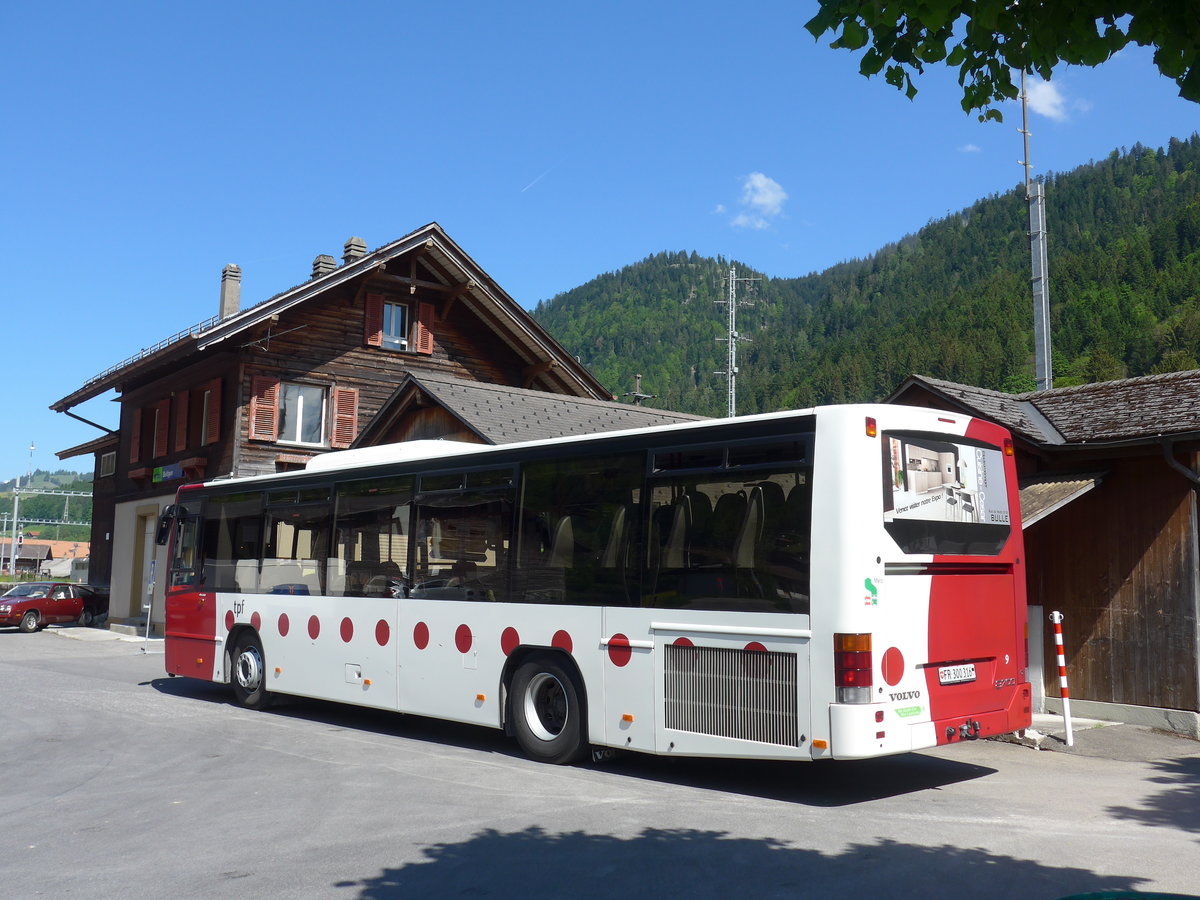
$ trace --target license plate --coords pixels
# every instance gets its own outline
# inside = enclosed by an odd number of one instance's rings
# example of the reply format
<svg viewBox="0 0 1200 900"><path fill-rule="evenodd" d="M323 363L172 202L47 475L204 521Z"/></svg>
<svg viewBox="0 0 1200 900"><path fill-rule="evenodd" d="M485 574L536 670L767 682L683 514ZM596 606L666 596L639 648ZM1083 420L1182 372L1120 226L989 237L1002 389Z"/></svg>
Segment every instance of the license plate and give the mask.
<svg viewBox="0 0 1200 900"><path fill-rule="evenodd" d="M944 685L974 681L976 678L975 664L962 664L958 665L939 667L938 671L940 684Z"/></svg>

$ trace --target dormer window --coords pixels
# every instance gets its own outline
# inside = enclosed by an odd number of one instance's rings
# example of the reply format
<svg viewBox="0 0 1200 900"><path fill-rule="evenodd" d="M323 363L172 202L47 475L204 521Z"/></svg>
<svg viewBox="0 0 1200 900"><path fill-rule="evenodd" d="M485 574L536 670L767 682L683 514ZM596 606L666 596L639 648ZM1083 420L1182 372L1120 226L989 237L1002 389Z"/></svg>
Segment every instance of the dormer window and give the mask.
<svg viewBox="0 0 1200 900"><path fill-rule="evenodd" d="M435 318L434 304L421 301L402 302L383 295L371 293L366 295L364 310L364 344L392 351L430 355L434 354L434 336L432 328Z"/></svg>

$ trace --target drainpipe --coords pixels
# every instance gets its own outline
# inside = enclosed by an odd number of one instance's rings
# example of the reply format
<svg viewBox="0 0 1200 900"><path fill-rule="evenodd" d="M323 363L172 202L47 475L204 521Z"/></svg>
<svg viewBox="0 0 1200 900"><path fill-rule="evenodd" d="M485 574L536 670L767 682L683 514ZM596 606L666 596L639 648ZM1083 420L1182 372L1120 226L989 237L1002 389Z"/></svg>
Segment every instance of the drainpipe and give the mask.
<svg viewBox="0 0 1200 900"><path fill-rule="evenodd" d="M1200 476L1196 472L1180 463L1174 456L1174 441L1169 438L1160 438L1160 445L1162 448L1165 461L1170 467L1192 482L1193 486L1193 490L1200 490Z"/></svg>

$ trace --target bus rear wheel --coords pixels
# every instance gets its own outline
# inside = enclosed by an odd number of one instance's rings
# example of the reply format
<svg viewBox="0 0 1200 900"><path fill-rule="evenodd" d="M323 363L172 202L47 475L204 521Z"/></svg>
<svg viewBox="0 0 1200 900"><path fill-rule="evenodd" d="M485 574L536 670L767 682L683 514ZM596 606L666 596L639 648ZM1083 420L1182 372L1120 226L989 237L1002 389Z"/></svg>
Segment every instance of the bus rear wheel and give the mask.
<svg viewBox="0 0 1200 900"><path fill-rule="evenodd" d="M235 697L239 705L251 709L262 709L269 705L271 697L265 686L265 666L261 643L256 635L249 635L240 639L235 650L233 661L232 683Z"/></svg>
<svg viewBox="0 0 1200 900"><path fill-rule="evenodd" d="M526 754L535 760L555 764L566 764L579 760L588 750L583 714L582 691L573 673L552 657L535 657L521 665L512 679L510 693L510 712L513 729L518 742Z"/></svg>

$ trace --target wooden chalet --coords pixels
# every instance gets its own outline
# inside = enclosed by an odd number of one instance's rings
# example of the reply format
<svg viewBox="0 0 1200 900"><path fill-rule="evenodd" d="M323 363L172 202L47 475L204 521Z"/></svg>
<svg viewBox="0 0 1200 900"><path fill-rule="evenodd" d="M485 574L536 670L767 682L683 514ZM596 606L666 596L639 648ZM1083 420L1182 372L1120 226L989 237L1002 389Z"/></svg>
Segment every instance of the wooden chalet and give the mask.
<svg viewBox="0 0 1200 900"><path fill-rule="evenodd" d="M455 437L499 443L493 411L472 410L456 402L476 383L507 392L508 414L517 417L521 402L539 402L538 415L546 415L546 395L575 400L613 420L634 407L613 403L611 395L437 225L432 223L369 253L360 237L347 240L340 266L330 255L317 256L309 280L246 309L240 307L240 268L230 265L223 270L218 314L104 371L50 407L68 414L75 405L114 389L120 396L120 426L96 439L58 453L61 458L92 453L96 460L91 579L110 586L112 623L144 622L143 598L153 595L152 621L161 621L162 584L151 585L152 571L165 572L163 552L153 544L154 521L182 483L222 476L254 475L301 467L316 454L363 444L364 433L375 443L416 437ZM687 418L638 410L639 425ZM557 409L568 431L580 416L566 413L569 403Z"/></svg>
<svg viewBox="0 0 1200 900"><path fill-rule="evenodd" d="M1031 634L1041 633L1042 658L1031 652L1031 669L1042 673L1046 707L1059 710L1059 688L1051 628L1045 623L1050 611L1062 611L1070 695L1074 714L1153 725L1200 738L1200 551L1197 500L1200 485L1200 370L1010 395L921 376L910 376L887 401L964 412L1003 424L1013 432L1017 453L1025 537Z"/></svg>

